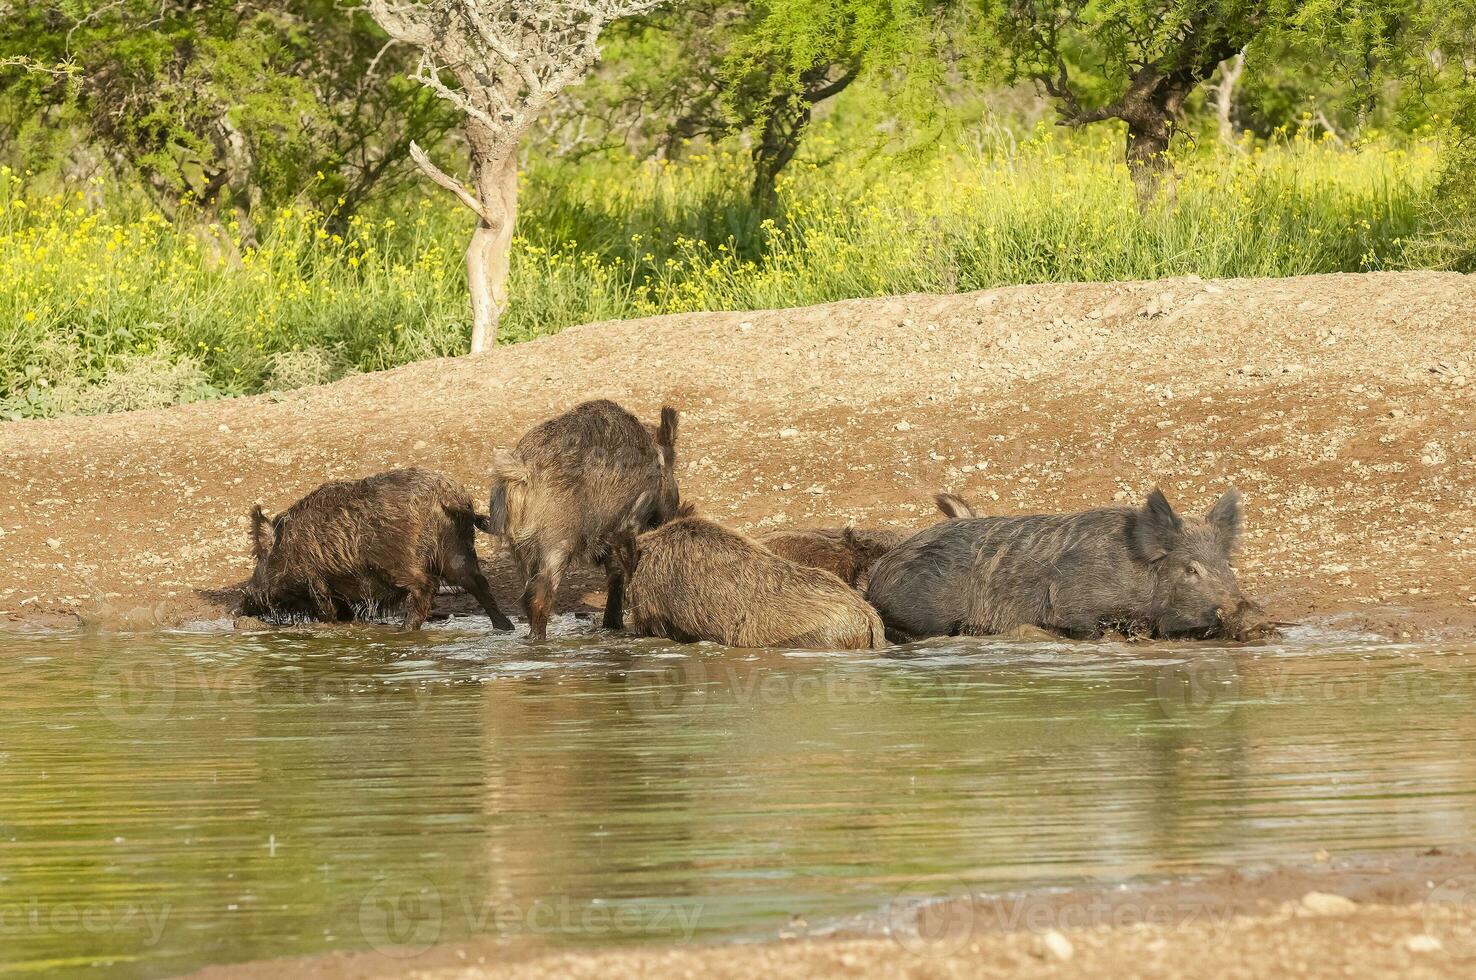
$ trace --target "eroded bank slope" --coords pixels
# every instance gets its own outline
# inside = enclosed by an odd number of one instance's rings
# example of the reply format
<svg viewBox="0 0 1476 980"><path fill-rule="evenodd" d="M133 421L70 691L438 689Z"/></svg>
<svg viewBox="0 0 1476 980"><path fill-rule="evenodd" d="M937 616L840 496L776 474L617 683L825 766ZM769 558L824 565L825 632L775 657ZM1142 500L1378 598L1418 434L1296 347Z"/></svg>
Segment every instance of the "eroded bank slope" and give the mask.
<svg viewBox="0 0 1476 980"><path fill-rule="evenodd" d="M609 395L651 418L662 401L680 406L683 490L717 518L741 527L786 523L920 526L932 520L930 495L946 487L997 513L1066 509L1132 499L1159 483L1182 508L1201 508L1232 481L1247 493L1249 525L1241 565L1244 585L1281 617L1333 617L1394 630L1471 630L1476 609L1476 278L1434 272L1246 280L1028 286L949 296L914 295L756 313L702 313L590 325L482 355L428 362L302 391L143 413L0 425L0 620L69 623L74 615L130 627L204 613L194 590L238 580L248 571L246 514L254 501L278 509L320 482L413 463L442 469L484 494L491 455L532 423L585 398Z"/></svg>

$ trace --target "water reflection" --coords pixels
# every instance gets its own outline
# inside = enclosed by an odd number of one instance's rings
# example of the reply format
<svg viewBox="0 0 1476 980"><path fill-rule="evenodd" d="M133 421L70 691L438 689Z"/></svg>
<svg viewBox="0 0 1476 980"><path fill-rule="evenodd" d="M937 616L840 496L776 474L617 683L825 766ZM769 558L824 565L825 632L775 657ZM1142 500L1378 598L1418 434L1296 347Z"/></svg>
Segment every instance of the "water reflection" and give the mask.
<svg viewBox="0 0 1476 980"><path fill-rule="evenodd" d="M812 921L877 908L915 879L960 879L979 889L1064 884L1338 850L1469 843L1476 837L1475 675L1467 649L1424 649L1341 634L1295 633L1280 647L1229 648L938 640L873 656L742 652L609 637L567 620L561 638L540 648L478 632L475 620L456 620L412 637L381 629L7 638L0 664L0 968L73 970L101 960L137 976L163 975L201 964L384 944L406 952L473 934L519 944L646 942L773 930L797 913Z"/></svg>

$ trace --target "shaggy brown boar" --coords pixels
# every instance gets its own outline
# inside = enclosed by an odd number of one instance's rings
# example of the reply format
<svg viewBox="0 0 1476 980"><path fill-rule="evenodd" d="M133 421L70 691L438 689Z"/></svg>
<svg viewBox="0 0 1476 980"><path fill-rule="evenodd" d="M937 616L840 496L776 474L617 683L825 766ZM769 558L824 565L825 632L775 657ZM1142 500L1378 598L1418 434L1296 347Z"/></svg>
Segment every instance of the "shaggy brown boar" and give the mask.
<svg viewBox="0 0 1476 980"><path fill-rule="evenodd" d="M676 410L664 406L654 434L623 407L607 399L584 403L529 430L511 452L500 453L495 464L490 519L494 534L502 535L525 578L523 600L532 639L544 640L559 582L570 560L581 560L605 567L608 590L603 626L621 629L625 572L620 553L632 547L633 531L655 528L673 516L680 502L675 470L678 417ZM634 530L626 521L639 500Z"/></svg>
<svg viewBox="0 0 1476 980"><path fill-rule="evenodd" d="M883 555L908 538L912 532L877 529L861 529L849 526L844 528L792 528L772 530L756 536L758 542L776 554L802 565L829 571L853 587L864 591L870 570ZM952 518L976 516L971 507L960 498L950 494L937 494L934 500L945 516Z"/></svg>
<svg viewBox="0 0 1476 980"><path fill-rule="evenodd" d="M447 478L427 470L410 468L390 471L359 480L324 484L272 519L258 506L252 511L254 571L242 609L248 615L313 612L326 622L350 618L355 607L375 609L407 600L404 629L417 630L429 615L432 599L443 579L472 594L498 629L511 630L513 624L500 612L480 570L473 541L475 527L486 529L486 519L476 515L466 490Z"/></svg>
<svg viewBox="0 0 1476 980"><path fill-rule="evenodd" d="M1232 488L1201 518L1176 514L1162 493L1155 489L1141 508L1111 507L1069 515L1042 515L951 520L922 531L883 557L874 569L866 593L895 637L1001 633L1027 624L1075 636L1092 636L1109 629L1163 637L1253 636L1263 619L1241 593L1229 560L1241 528L1241 495Z"/></svg>
<svg viewBox="0 0 1476 980"><path fill-rule="evenodd" d="M779 647L825 649L867 649L885 646L883 623L857 592L828 571L806 567L774 553L752 539L688 512L657 529L638 536L629 586L631 630L639 634L665 637L681 642L711 641L734 647Z"/></svg>

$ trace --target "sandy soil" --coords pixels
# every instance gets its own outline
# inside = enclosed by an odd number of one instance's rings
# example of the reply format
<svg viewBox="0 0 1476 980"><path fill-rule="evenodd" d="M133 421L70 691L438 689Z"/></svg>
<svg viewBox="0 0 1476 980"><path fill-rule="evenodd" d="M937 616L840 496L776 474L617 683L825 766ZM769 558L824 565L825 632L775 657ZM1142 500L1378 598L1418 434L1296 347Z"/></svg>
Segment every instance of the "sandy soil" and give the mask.
<svg viewBox="0 0 1476 980"><path fill-rule="evenodd" d="M294 393L103 417L0 425L0 623L143 627L216 612L195 592L239 580L248 572L247 511L254 501L279 509L321 482L411 463L442 469L484 495L491 455L536 421L587 397L612 396L649 418L663 401L682 409L682 487L713 516L742 528L841 523L912 527L931 522L931 493L949 489L996 513L1062 510L1136 499L1157 483L1184 509L1203 509L1230 482L1247 492L1249 528L1241 564L1243 585L1281 619L1325 618L1397 632L1476 632L1476 315L1476 279L1449 273L1316 276L1294 279L1029 286L952 296L917 295L757 313L705 313L592 325L481 355L423 363ZM505 602L515 589L505 569L497 578Z"/></svg>
<svg viewBox="0 0 1476 980"><path fill-rule="evenodd" d="M1318 855L1304 864L1249 873L1230 871L1203 879L1136 888L1019 895L993 900L961 897L924 906L898 905L874 921L827 936L800 935L778 941L555 953L510 950L483 940L417 950L391 949L206 968L199 980L250 980L287 975L314 980L346 980L395 975L431 980L542 980L546 978L701 977L707 980L842 976L1083 978L1254 978L1469 977L1476 973L1476 855L1432 852L1346 859Z"/></svg>

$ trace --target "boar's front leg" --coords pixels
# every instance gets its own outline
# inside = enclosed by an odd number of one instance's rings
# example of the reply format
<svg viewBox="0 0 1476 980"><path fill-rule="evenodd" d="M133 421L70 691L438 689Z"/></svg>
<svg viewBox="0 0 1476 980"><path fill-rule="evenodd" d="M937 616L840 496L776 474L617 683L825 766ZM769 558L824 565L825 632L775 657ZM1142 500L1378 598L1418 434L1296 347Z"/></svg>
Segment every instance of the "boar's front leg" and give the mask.
<svg viewBox="0 0 1476 980"><path fill-rule="evenodd" d="M343 604L333 596L326 583L319 580L315 580L309 583L309 595L317 617L321 621L327 623L334 623L343 619Z"/></svg>
<svg viewBox="0 0 1476 980"><path fill-rule="evenodd" d="M438 584L434 577L422 577L403 584L408 594L406 602L406 614L402 628L406 631L415 631L420 629L431 612L432 602Z"/></svg>

